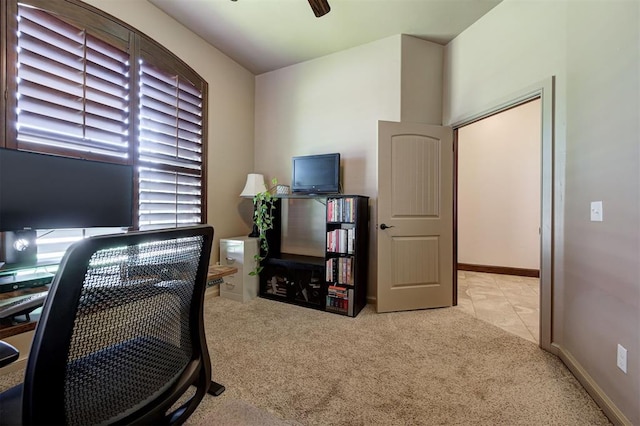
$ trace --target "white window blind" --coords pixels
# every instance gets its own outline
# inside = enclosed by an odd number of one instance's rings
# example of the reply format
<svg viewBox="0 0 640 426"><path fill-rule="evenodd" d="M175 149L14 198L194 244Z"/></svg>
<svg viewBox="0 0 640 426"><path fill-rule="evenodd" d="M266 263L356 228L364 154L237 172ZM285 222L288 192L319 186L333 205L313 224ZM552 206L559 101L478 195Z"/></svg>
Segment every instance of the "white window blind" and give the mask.
<svg viewBox="0 0 640 426"><path fill-rule="evenodd" d="M171 74L141 60L139 78L139 131L138 154L139 176L139 229L152 229L193 225L202 222L202 146L203 142L202 103L202 92L178 74Z"/></svg>
<svg viewBox="0 0 640 426"><path fill-rule="evenodd" d="M17 148L42 152L75 152L77 157L85 157L89 152L93 158L122 162L129 154L129 53L124 49L110 44L80 28L44 11L19 4L18 11L17 73Z"/></svg>

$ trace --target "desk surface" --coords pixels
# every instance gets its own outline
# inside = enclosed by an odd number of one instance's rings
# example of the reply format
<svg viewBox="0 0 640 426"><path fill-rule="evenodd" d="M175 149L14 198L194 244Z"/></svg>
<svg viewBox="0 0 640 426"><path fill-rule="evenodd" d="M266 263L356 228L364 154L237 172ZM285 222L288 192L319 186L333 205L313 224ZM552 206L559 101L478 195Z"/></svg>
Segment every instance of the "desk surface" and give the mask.
<svg viewBox="0 0 640 426"><path fill-rule="evenodd" d="M0 339L34 330L36 326L39 314L34 314L30 316L31 320L18 323L15 322L7 323L0 322ZM237 272L237 268L229 266L217 265L209 267L207 278L207 281L217 279ZM4 293L0 293L0 300L48 290L48 287L44 286L38 287L22 289L16 291Z"/></svg>

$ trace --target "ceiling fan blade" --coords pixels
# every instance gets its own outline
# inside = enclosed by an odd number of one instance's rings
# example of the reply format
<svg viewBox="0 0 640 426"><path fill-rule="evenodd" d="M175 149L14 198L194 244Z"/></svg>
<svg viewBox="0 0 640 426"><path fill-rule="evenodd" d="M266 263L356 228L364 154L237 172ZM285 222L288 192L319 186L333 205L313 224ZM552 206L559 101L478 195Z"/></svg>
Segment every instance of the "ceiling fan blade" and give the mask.
<svg viewBox="0 0 640 426"><path fill-rule="evenodd" d="M316 17L320 17L326 14L330 11L330 6L328 2L328 0L308 0L311 7Z"/></svg>

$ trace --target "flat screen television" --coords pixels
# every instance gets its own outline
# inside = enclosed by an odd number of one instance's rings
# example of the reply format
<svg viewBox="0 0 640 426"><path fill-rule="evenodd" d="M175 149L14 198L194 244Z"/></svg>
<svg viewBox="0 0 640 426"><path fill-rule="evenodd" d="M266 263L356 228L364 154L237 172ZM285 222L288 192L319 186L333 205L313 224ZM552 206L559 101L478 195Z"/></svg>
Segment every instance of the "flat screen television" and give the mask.
<svg viewBox="0 0 640 426"><path fill-rule="evenodd" d="M0 149L0 232L29 229L83 228L96 227L131 227L133 220L133 183L134 173L133 166L78 159L7 149Z"/></svg>
<svg viewBox="0 0 640 426"><path fill-rule="evenodd" d="M340 153L332 153L319 155L297 156L292 158L292 183L291 187L292 193L305 194L331 194L340 192Z"/></svg>

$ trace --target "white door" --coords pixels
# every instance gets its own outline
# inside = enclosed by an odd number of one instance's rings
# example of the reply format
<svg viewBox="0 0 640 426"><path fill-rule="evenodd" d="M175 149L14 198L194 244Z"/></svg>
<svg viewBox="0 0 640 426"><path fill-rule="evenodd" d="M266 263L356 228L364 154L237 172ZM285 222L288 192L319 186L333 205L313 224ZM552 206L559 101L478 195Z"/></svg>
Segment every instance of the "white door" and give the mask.
<svg viewBox="0 0 640 426"><path fill-rule="evenodd" d="M378 267L377 312L384 312L453 306L453 133L451 128L417 123L401 123L380 121L378 129Z"/></svg>

